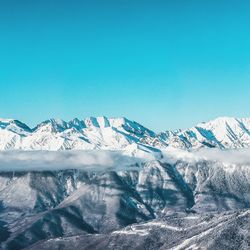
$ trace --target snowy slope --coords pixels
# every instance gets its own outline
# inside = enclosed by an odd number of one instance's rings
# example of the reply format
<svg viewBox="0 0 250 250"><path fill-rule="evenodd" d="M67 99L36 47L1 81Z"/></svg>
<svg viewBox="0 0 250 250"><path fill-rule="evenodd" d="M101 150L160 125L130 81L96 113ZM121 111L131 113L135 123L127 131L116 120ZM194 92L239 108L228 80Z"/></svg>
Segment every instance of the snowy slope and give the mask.
<svg viewBox="0 0 250 250"><path fill-rule="evenodd" d="M222 163L216 163L208 161L189 162L179 161L172 163L164 161L150 161L134 167L121 170L107 171L74 170L50 171L42 171L0 172L0 233L7 238L0 240L2 249L19 249L30 245L40 240L61 237L68 237L74 235L114 233L118 238L122 235L147 235L151 228L171 230L186 233L180 228L184 225L172 225L161 221L162 216L175 212L195 215L198 221L201 215L205 213L215 213L250 208L250 169L249 165L227 166ZM144 222L149 221L145 226L133 225L132 228L121 229L131 224ZM203 225L208 220L201 220ZM160 221L150 221L156 218ZM113 243L118 244L119 241Z"/></svg>
<svg viewBox="0 0 250 250"><path fill-rule="evenodd" d="M132 235L149 237L156 229L156 234L161 232L168 233L175 233L176 239L172 244L170 238L161 238L165 243L177 246L176 240L181 239L178 244L182 243L187 246L198 243L194 239L206 239L200 234L203 230L213 230L221 228L223 233L224 227L216 227L222 218L224 222L238 220L236 214L228 216L224 215L225 211L250 209L250 187L249 183L250 173L250 167L240 165L236 167L207 161L196 162L192 163L183 161L178 161L174 164L163 161L150 161L132 169L128 168L118 171L106 171L102 172L78 170L5 172L0 172L0 233L6 238L0 240L2 249L19 249L30 245L40 240L77 235L91 234L91 241L95 243L94 238L111 232L110 237L114 238L114 247L109 249L117 249L118 239L125 240ZM174 212L182 215L179 222L173 223L162 218L167 215L167 219L171 219L168 214ZM140 222L150 221L144 225L136 224L125 229L123 227ZM213 213L222 212L222 214L213 219ZM202 214L211 213L206 219ZM248 214L244 220L250 220ZM144 244L142 240L135 244ZM158 221L151 221L157 217ZM184 238L192 240L186 242ZM200 222L200 226L194 226ZM194 235L200 235L193 239ZM200 244L205 244L204 240Z"/></svg>
<svg viewBox="0 0 250 250"><path fill-rule="evenodd" d="M200 123L194 127L186 130L173 131L169 131L159 134L159 138L168 144L174 147L179 148L190 148L213 147L217 147L222 149L227 148L242 148L250 146L250 118L240 119L228 117L222 117L208 122Z"/></svg>
<svg viewBox="0 0 250 250"><path fill-rule="evenodd" d="M90 234L65 237L60 237L53 239L43 240L27 248L33 250L39 249L43 250L58 249L79 249L84 250L93 249L97 250L108 249L132 250L145 249L159 249L163 250L168 249L174 250L189 249L207 249L211 250L236 249L244 250L249 249L250 243L249 235L250 227L250 210L245 211L231 212L216 214L206 214L202 215L192 214L173 214L165 216L163 218L144 223L129 226L122 230L115 231L109 234L100 234L96 235Z"/></svg>
<svg viewBox="0 0 250 250"><path fill-rule="evenodd" d="M158 134L137 123L124 118L91 117L83 120L75 119L69 122L58 119L47 120L32 128L19 121L10 119L0 119L0 183L0 249L21 249L27 247L33 249L49 249L53 248L68 249L114 249L169 249L248 249L249 239L250 177L250 162L249 155L250 137L250 119L221 118L205 123L201 123L191 129L171 131ZM21 151L11 151L18 148ZM235 237L238 241L231 241ZM218 149L209 149L214 146ZM49 152L43 150L58 151Z"/></svg>
<svg viewBox="0 0 250 250"><path fill-rule="evenodd" d="M186 130L167 131L158 134L136 122L123 118L91 117L82 120L78 119L74 119L68 122L58 119L52 119L42 122L32 129L23 123L16 120L6 119L0 119L0 150L70 150L78 150L101 149L117 150L125 148L135 144L148 146L162 149L168 146L185 149L195 149L205 147L215 147L223 149L228 148L241 148L250 147L250 118L241 119L225 117L218 118L209 122L201 123L194 127Z"/></svg>
<svg viewBox="0 0 250 250"><path fill-rule="evenodd" d="M75 119L69 122L58 119L52 119L42 122L33 129L27 128L29 127L15 120L0 120L0 150L20 149L21 150L55 150L78 149L121 149L133 143L140 143L140 140L150 137L156 137L156 134L152 131L135 122L129 120L125 118L115 118L97 117L98 118L91 117L83 120Z"/></svg>

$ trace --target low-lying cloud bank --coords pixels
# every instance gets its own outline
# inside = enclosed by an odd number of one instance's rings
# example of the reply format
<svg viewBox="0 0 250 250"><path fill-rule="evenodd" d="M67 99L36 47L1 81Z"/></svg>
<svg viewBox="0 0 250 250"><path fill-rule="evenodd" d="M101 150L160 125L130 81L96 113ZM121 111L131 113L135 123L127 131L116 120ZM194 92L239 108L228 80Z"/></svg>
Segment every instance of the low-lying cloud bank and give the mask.
<svg viewBox="0 0 250 250"><path fill-rule="evenodd" d="M197 150L189 151L177 149L170 148L163 152L164 158L166 161L175 162L178 160L181 160L189 162L196 162L204 160L207 161L214 161L226 164L231 164L250 165L250 148L235 149L231 149L223 150L215 148L206 148Z"/></svg>
<svg viewBox="0 0 250 250"><path fill-rule="evenodd" d="M189 151L171 148L162 151L162 155L160 158L158 154L151 153L143 154L137 154L141 157L129 156L126 151L90 150L92 151L0 151L0 171L37 171L54 170L77 169L96 171L118 170L127 170L138 169L141 163L157 159L163 162L174 163L177 161L183 161L191 163L202 161L214 161L230 165L234 164L243 165L250 165L250 149L225 150L215 149L202 149L195 151Z"/></svg>
<svg viewBox="0 0 250 250"><path fill-rule="evenodd" d="M136 167L135 164L141 161L139 158L127 156L118 151L106 151L102 150L96 151L91 151L4 151L0 152L0 171L30 171L34 170L38 171L51 170L77 169L101 171L106 170L121 170L125 168L131 168Z"/></svg>
<svg viewBox="0 0 250 250"><path fill-rule="evenodd" d="M234 164L249 165L250 163L250 149L248 148L245 148L241 149L232 149L228 150L212 149L203 149L196 152L193 154L197 155L206 159L211 159L209 160L217 161L228 164Z"/></svg>

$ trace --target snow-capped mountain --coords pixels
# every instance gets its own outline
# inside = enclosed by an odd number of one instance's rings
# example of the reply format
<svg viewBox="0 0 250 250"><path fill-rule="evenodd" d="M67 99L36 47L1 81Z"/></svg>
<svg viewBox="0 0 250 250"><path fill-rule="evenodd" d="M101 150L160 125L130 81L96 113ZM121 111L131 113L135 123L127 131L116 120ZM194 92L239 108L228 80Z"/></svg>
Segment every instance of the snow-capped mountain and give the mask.
<svg viewBox="0 0 250 250"><path fill-rule="evenodd" d="M231 148L242 148L250 146L250 118L239 119L235 118L227 117L221 117L214 120L207 122L200 123L194 127L186 130L171 131L167 131L158 135L167 144L177 148L183 148L185 149L190 148L213 147L217 147L222 149Z"/></svg>
<svg viewBox="0 0 250 250"><path fill-rule="evenodd" d="M96 149L122 149L134 143L138 144L142 140L148 137L156 138L156 134L138 123L124 118L116 118L96 117L98 118L91 117L83 120L75 119L68 122L58 119L52 119L42 122L32 129L26 125L16 120L6 119L0 119L0 150L20 149L21 150L62 150L73 149L77 150Z"/></svg>
<svg viewBox="0 0 250 250"><path fill-rule="evenodd" d="M111 149L109 150L131 148L131 145L137 146L143 145L158 148L165 148L169 146L185 149L195 149L203 147L217 147L222 149L229 148L239 148L250 147L250 118L241 119L226 117L222 117L206 123L200 123L194 127L186 130L167 131L158 134L138 123L125 118L90 117L82 120L76 118L68 122L58 119L50 119L39 124L34 128L30 128L20 121L8 119L0 119L0 150L11 150L15 149L24 150L66 150L73 149L78 150L101 149Z"/></svg>
<svg viewBox="0 0 250 250"><path fill-rule="evenodd" d="M123 118L116 118L96 117L98 118L77 119L67 122L57 119L47 120L32 128L16 120L0 119L0 249L49 249L53 248L68 249L145 249L224 249L234 248L248 250L249 239L250 175L249 149L240 149L250 147L250 119L221 118L205 123L201 123L191 129L185 130L168 131L158 134L136 122ZM237 237L237 241L230 240ZM232 148L232 150L219 150ZM58 151L49 152L43 150Z"/></svg>
<svg viewBox="0 0 250 250"><path fill-rule="evenodd" d="M48 240L54 247L50 245L49 249L57 247L58 237L62 240L74 236L78 240L84 239L78 249L100 249L99 243L103 241L102 237L111 239L104 244L104 249L145 249L143 246L144 242L150 242L160 235L159 239L147 245L147 249L158 249L157 244L167 244L161 249L168 249L168 245L174 247L185 243L198 243L201 237L201 249L208 249L202 246L207 242L201 233L205 231L211 232L212 244L216 232L235 232L234 228L238 228L242 233L243 238L239 237L239 244L248 244L249 239L245 238L249 227L250 189L249 181L250 175L250 165L227 166L221 163L216 163L209 161L190 162L178 161L173 164L164 160L162 161L150 161L134 167L121 170L107 171L94 171L74 169L43 171L8 171L0 172L0 249L22 249L36 243L41 240ZM59 244L58 249L69 249L69 247ZM40 245L31 249L44 249ZM228 210L233 216L224 214ZM244 219L239 221L240 216L244 214ZM185 242L190 238L192 242ZM128 236L133 236L137 237L133 239ZM238 209L237 213L231 212ZM89 236L89 242L85 237ZM234 224L230 227L229 222ZM106 243L110 247L105 247Z"/></svg>

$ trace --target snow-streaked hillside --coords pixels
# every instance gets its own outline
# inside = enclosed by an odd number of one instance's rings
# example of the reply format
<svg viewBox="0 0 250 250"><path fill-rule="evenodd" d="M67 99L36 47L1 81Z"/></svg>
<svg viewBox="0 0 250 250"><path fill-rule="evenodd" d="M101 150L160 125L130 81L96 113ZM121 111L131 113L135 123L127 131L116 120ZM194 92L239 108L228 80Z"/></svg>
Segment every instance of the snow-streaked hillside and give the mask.
<svg viewBox="0 0 250 250"><path fill-rule="evenodd" d="M52 119L41 123L32 129L19 121L13 120L0 119L0 150L9 150L13 149L28 150L65 150L72 149L76 150L101 149L122 149L134 143L140 143L141 140L148 138L156 138L156 134L152 131L135 122L129 120L125 118L109 119L105 117L99 117L95 118L91 117L84 120L75 119L69 122L67 122L57 119Z"/></svg>
<svg viewBox="0 0 250 250"><path fill-rule="evenodd" d="M159 137L166 143L174 147L181 148L190 148L213 147L217 147L222 149L233 148L239 148L250 147L250 118L240 119L228 117L221 117L214 120L208 122L200 123L194 127L186 130L182 130L171 132L168 131L160 134Z"/></svg>
<svg viewBox="0 0 250 250"><path fill-rule="evenodd" d="M179 159L168 161L166 157L139 163L134 162L126 167L119 167L119 161L115 161L117 165L112 170L100 165L99 170L91 167L91 161L85 164L90 164L90 168L85 166L81 169L69 169L59 170L52 167L58 163L48 162L46 156L43 164L48 164L52 171L37 169L34 165L34 170L11 171L11 167L7 170L8 164L0 174L0 218L1 248L6 249L18 249L32 245L41 240L47 240L52 238L89 235L91 242L95 242L94 238L107 234L117 239L122 235L150 235L151 229L174 230L177 226L179 231L185 234L181 220L190 220L184 218L180 220L179 225L166 224L161 218L174 212L183 213L183 217L193 214L202 225L208 220L199 219L205 213L223 213L227 211L250 209L250 165L242 164L228 164L194 158L186 161L181 155ZM138 224L126 229L122 229L132 224L145 222L150 221L145 226ZM192 227L188 229L190 237L196 235L198 228L191 232ZM51 152L58 157L66 152ZM212 223L207 229L217 226ZM183 234L178 236L184 242ZM114 241L116 247L119 241ZM144 244L139 240L137 244ZM159 221L151 221L156 218Z"/></svg>
<svg viewBox="0 0 250 250"><path fill-rule="evenodd" d="M203 147L232 148L239 148L250 147L250 118L242 119L224 117L205 123L201 123L190 129L184 130L168 131L158 134L136 122L123 118L90 117L83 120L77 119L68 122L58 119L52 119L42 122L32 129L20 121L8 119L0 119L0 150L70 150L68 149L77 150L104 149L115 150L124 149L132 144L145 145L162 149L168 146L185 149L195 149Z"/></svg>
<svg viewBox="0 0 250 250"><path fill-rule="evenodd" d="M207 123L200 123L196 127L186 130L169 131L158 134L137 123L124 118L111 119L100 117L81 120L75 119L69 122L54 119L48 120L32 128L16 120L0 118L0 249L49 249L53 248L68 249L221 249L248 249L250 244L249 240L250 176L250 119L220 118Z"/></svg>
<svg viewBox="0 0 250 250"><path fill-rule="evenodd" d="M70 249L79 249L84 250L93 249L97 250L108 249L130 250L147 249L157 249L164 250L169 249L173 250L196 249L222 250L231 249L235 249L244 250L249 249L250 243L249 235L250 227L250 210L223 213L217 214L188 214L174 213L149 222L132 225L120 230L115 231L111 233L101 234L92 234L62 237L58 237L54 239L43 240L25 249L35 250L38 249L42 250L59 249L65 250Z"/></svg>

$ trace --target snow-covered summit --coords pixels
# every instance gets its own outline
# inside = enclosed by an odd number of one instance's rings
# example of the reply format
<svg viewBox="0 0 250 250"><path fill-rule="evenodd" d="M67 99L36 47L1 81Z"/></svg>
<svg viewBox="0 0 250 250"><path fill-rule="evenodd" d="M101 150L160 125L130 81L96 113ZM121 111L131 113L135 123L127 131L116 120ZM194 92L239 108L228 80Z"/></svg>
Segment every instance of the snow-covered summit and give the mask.
<svg viewBox="0 0 250 250"><path fill-rule="evenodd" d="M3 129L18 133L29 132L31 132L31 129L25 124L17 120L13 119L4 119L0 118L0 129Z"/></svg>
<svg viewBox="0 0 250 250"><path fill-rule="evenodd" d="M30 129L27 125L15 120L1 119L0 124L0 149L3 150L11 149L28 150L56 150L75 149L79 150L92 149L122 149L133 143L138 143L146 137L156 137L155 133L136 122L125 118L109 118L102 116L104 117L92 117L81 119L76 118L68 122L60 119L49 119L39 124L32 129Z"/></svg>
<svg viewBox="0 0 250 250"><path fill-rule="evenodd" d="M171 133L168 131L159 135L167 143L179 148L194 148L207 147L230 148L242 148L250 146L250 118L242 118L224 117L220 117L216 119L208 122L203 122L196 125L196 126L189 129Z"/></svg>
<svg viewBox="0 0 250 250"><path fill-rule="evenodd" d="M195 149L203 147L217 147L222 149L229 148L239 148L250 147L250 118L244 118L240 119L231 117L221 117L211 121L200 123L190 129L182 130L166 131L158 134L137 122L128 119L123 117L119 118L110 118L103 116L101 117L91 117L83 119L76 118L68 122L60 119L49 119L32 128L17 120L11 119L0 119L0 150L14 149L25 150L53 150L78 149L76 150L102 149L117 150L131 148L127 146L138 144L156 148L160 148L172 147L186 149Z"/></svg>

